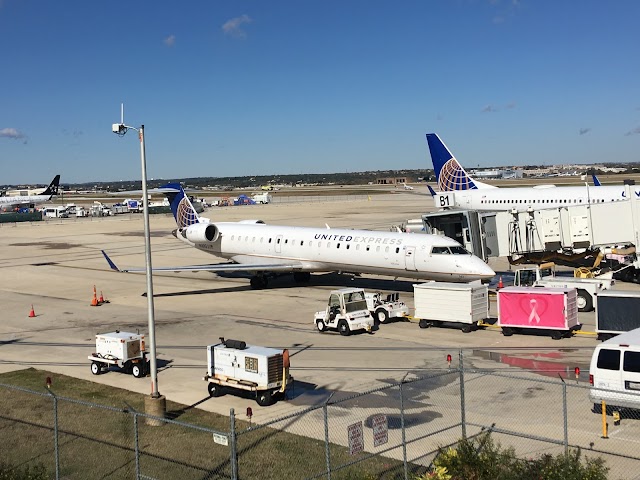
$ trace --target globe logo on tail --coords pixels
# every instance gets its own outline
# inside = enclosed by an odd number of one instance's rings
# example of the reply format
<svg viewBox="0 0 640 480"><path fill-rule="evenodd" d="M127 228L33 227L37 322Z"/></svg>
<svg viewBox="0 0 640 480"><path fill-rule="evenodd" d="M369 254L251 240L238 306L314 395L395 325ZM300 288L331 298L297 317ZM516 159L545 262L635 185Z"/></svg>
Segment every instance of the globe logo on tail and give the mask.
<svg viewBox="0 0 640 480"><path fill-rule="evenodd" d="M477 188L473 181L468 176L465 171L455 158L451 158L442 166L438 180L438 186L441 191L468 190Z"/></svg>
<svg viewBox="0 0 640 480"><path fill-rule="evenodd" d="M198 218L197 214L194 209L187 197L185 195L180 201L177 207L176 212L176 218L178 225L182 228L198 223Z"/></svg>

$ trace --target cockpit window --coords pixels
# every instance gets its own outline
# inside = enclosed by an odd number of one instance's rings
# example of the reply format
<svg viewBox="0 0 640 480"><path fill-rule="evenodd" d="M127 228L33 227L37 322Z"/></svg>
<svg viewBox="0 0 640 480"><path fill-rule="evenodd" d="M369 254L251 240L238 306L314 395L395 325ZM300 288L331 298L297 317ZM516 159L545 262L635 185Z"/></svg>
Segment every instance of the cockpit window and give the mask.
<svg viewBox="0 0 640 480"><path fill-rule="evenodd" d="M470 253L461 246L454 246L450 247L442 246L433 246L431 253L434 254L443 254L466 255L470 255Z"/></svg>

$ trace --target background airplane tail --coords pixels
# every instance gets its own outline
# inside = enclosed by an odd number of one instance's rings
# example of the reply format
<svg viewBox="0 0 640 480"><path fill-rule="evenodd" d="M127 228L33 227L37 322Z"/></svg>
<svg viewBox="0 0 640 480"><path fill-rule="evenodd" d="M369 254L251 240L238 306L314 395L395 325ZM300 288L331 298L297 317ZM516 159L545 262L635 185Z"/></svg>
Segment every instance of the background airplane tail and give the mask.
<svg viewBox="0 0 640 480"><path fill-rule="evenodd" d="M56 175L52 181L47 188L43 191L41 195L50 195L50 196L58 194L60 175Z"/></svg>
<svg viewBox="0 0 640 480"><path fill-rule="evenodd" d="M436 133L428 133L426 136L436 177L439 189L442 191L465 190L477 189L479 187L458 162L438 136Z"/></svg>
<svg viewBox="0 0 640 480"><path fill-rule="evenodd" d="M170 206L178 227L183 228L199 223L199 218L197 213L191 202L179 183L170 183L158 188L167 196L170 203Z"/></svg>

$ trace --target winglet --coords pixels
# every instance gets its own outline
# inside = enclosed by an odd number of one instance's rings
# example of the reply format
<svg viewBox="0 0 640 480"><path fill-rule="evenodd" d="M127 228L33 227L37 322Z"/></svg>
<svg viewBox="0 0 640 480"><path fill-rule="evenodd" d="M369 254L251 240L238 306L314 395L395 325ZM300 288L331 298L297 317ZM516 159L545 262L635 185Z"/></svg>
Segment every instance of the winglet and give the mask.
<svg viewBox="0 0 640 480"><path fill-rule="evenodd" d="M103 249L101 251L108 263L111 269L116 271L120 272L120 270L110 258Z"/></svg>
<svg viewBox="0 0 640 480"><path fill-rule="evenodd" d="M429 191L432 197L435 197L436 193L434 189L429 185L427 185Z"/></svg>
<svg viewBox="0 0 640 480"><path fill-rule="evenodd" d="M596 173L592 173L592 177L594 185L595 187L601 186L601 183L595 174Z"/></svg>

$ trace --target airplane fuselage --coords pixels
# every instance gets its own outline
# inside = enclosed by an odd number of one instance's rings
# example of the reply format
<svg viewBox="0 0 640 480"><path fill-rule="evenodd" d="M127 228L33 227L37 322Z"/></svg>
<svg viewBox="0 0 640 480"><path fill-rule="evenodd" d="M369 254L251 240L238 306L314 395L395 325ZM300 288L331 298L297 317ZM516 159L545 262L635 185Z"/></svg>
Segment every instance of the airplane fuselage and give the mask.
<svg viewBox="0 0 640 480"><path fill-rule="evenodd" d="M627 194L624 186L600 186L596 187L578 186L550 187L521 187L462 190L436 193L434 197L435 206L441 208L453 208L468 209L480 211L505 211L510 210L525 211L529 209L538 210L567 206L584 205L599 203L608 203L627 200ZM633 187L629 190L634 198L640 198L640 188Z"/></svg>
<svg viewBox="0 0 640 480"><path fill-rule="evenodd" d="M288 264L294 262L302 266L296 271L311 272L323 272L336 271L348 273L363 273L431 280L466 282L494 277L494 272L481 259L465 252L457 242L449 238L433 235L342 229L329 229L302 227L274 226L257 223L203 223L177 230L176 237L199 250L242 264ZM201 238L186 232L190 229L201 229L206 225L213 225L217 230L215 237Z"/></svg>

